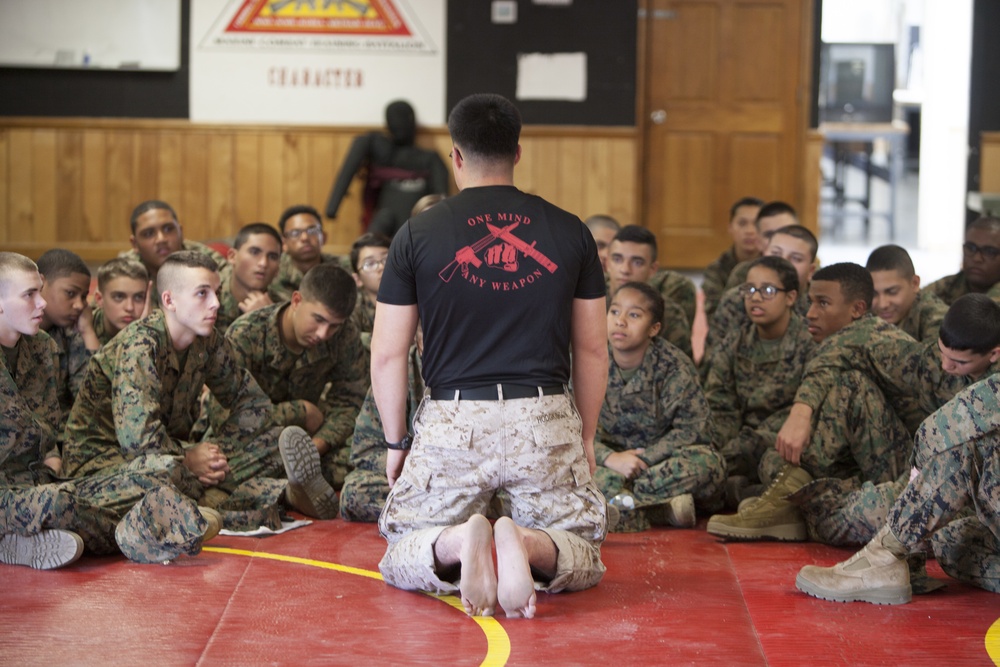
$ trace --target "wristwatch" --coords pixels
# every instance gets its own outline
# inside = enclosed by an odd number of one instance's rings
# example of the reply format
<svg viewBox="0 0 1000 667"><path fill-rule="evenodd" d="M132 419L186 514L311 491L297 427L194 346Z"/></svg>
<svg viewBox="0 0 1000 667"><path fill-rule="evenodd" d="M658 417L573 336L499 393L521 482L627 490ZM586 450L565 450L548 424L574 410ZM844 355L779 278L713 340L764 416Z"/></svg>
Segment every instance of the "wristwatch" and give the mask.
<svg viewBox="0 0 1000 667"><path fill-rule="evenodd" d="M402 440L396 443L385 441L385 445L388 449L404 451L407 451L411 449L412 441L412 437L408 432Z"/></svg>

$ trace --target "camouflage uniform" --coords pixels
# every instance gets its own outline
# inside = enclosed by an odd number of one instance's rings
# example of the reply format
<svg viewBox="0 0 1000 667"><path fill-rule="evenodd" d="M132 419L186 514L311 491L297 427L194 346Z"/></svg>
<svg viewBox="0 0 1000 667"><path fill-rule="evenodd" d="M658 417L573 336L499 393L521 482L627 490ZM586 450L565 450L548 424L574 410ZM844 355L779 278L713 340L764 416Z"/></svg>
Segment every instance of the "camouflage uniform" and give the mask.
<svg viewBox="0 0 1000 667"><path fill-rule="evenodd" d="M993 375L964 390L929 418L917 432L915 448L915 466L920 472L907 486L889 513L888 522L890 529L903 545L912 550L920 548L928 538L942 569L950 576L1000 594L1000 399L1000 377ZM964 508L973 508L974 516L956 517Z"/></svg>
<svg viewBox="0 0 1000 667"><path fill-rule="evenodd" d="M960 297L972 291L967 282L963 271L959 271L958 273L950 276L946 276L926 286L923 289L938 296L943 302L949 306ZM1000 301L1000 282L989 289L986 294L996 301Z"/></svg>
<svg viewBox="0 0 1000 667"><path fill-rule="evenodd" d="M760 458L774 443L777 432L787 416L808 361L817 347L808 332L805 319L793 312L788 327L781 340L764 341L759 338L756 327L752 322L733 332L719 345L712 359L705 385L705 394L712 412L715 429L714 441L719 444L726 459L729 473L756 477Z"/></svg>
<svg viewBox="0 0 1000 667"><path fill-rule="evenodd" d="M93 352L87 348L82 335L73 327L52 327L47 333L55 343L58 349L57 382L58 402L64 421L72 407L81 385L88 364Z"/></svg>
<svg viewBox="0 0 1000 667"><path fill-rule="evenodd" d="M233 322L244 313L240 310L240 302L235 296L232 291L233 267L230 265L219 271L220 281L220 287L218 292L219 308L217 312L216 327L219 332L224 334Z"/></svg>
<svg viewBox="0 0 1000 667"><path fill-rule="evenodd" d="M356 304L349 319L354 325L361 335L361 339L366 348L370 349L370 340L374 322L376 307L376 302L369 297L363 288L358 288Z"/></svg>
<svg viewBox="0 0 1000 667"><path fill-rule="evenodd" d="M55 455L56 432L59 422L56 394L56 346L44 332L32 337L22 336L17 345L17 372L8 367L6 355L0 355L0 397L3 407L0 422L0 533L36 534L43 529L64 529L80 534L87 551L101 554L117 552L116 529L123 514L103 505L108 493L123 484L143 484L150 488L159 486L155 479L127 472L113 478L110 485L99 484L92 480L58 481L52 471L42 463L43 457ZM160 514L173 515L173 505L151 501L141 503L136 515L127 515L130 521L119 529L122 539L133 545L133 559L141 561L141 554L157 548L161 560L168 560L178 555L149 533L147 523L139 512L155 510ZM193 515L187 513L183 518L204 522L195 506ZM199 545L206 526L201 524L195 538Z"/></svg>
<svg viewBox="0 0 1000 667"><path fill-rule="evenodd" d="M598 467L594 477L602 492L610 498L630 487L638 508L658 505L675 496L691 493L699 510L711 512L721 508L721 492L725 477L725 466L722 456L711 444L711 414L692 362L675 347L655 338L646 351L641 365L626 383L611 354L609 364L609 381L601 411L594 446ZM646 449L638 456L650 467L631 480L603 465L610 454L636 448Z"/></svg>
<svg viewBox="0 0 1000 667"><path fill-rule="evenodd" d="M162 310L134 323L94 355L66 427L65 474L75 478L108 479L126 470L167 480L187 496L214 506L222 513L225 527L238 530L280 525L277 503L287 483L283 478L284 467L276 446L280 429L269 420L271 404L248 371L239 368L229 344L215 331L208 337L197 337L188 349L179 353L172 346ZM215 441L227 457L230 471L208 500L204 487L182 463L186 450L197 444L188 440L198 414L200 393L204 384L220 402L231 407L231 417L219 427ZM131 507L150 490L139 485L118 489L115 508Z"/></svg>
<svg viewBox="0 0 1000 667"><path fill-rule="evenodd" d="M353 469L347 474L340 497L340 510L342 518L349 521L366 522L376 522L384 505L389 489L386 473L386 451L383 426L370 388L356 420L351 448L350 462ZM413 418L424 393L424 386L421 374L420 356L412 346L409 357L409 400L406 418L412 427Z"/></svg>
<svg viewBox="0 0 1000 667"><path fill-rule="evenodd" d="M677 272L666 270L660 270L649 279L648 283L661 294L665 300L671 301L679 305L683 311L689 328L694 321L696 313L696 288L692 280Z"/></svg>
<svg viewBox="0 0 1000 667"><path fill-rule="evenodd" d="M92 311L94 331L102 347L105 345L115 336L110 331L109 326L102 308L95 305Z"/></svg>
<svg viewBox="0 0 1000 667"><path fill-rule="evenodd" d="M691 325L682 308L677 302L664 298L664 312L658 337L669 342L679 349L690 358L694 358L691 343ZM613 296L609 288L606 298L606 309L610 307Z"/></svg>
<svg viewBox="0 0 1000 667"><path fill-rule="evenodd" d="M928 342L936 344L941 324L948 309L947 305L935 294L926 290L918 292L917 297L906 316L897 326L916 340Z"/></svg>
<svg viewBox="0 0 1000 667"><path fill-rule="evenodd" d="M283 427L292 425L305 427L305 400L314 403L324 415L324 422L313 436L328 443L331 448L322 458L324 476L336 488L340 488L347 472L349 452L347 445L370 381L368 373L369 355L362 345L354 325L346 321L330 339L300 353L292 352L282 340L279 318L287 304L275 304L248 313L231 326L226 335L237 366L250 372L256 382L271 401L268 412L272 422ZM206 402L211 429L206 437L209 441L231 415L213 398Z"/></svg>
<svg viewBox="0 0 1000 667"><path fill-rule="evenodd" d="M304 274L296 267L290 254L284 251L280 258L278 272L268 289L270 295L273 302L278 303L290 300L293 292L299 289ZM348 258L321 253L320 258L320 263L335 262L350 273L352 272Z"/></svg>
<svg viewBox="0 0 1000 667"><path fill-rule="evenodd" d="M738 263L734 247L730 247L705 269L701 288L704 295L704 308L706 316L710 318L714 312L726 288L726 284L731 273Z"/></svg>
<svg viewBox="0 0 1000 667"><path fill-rule="evenodd" d="M743 284L747 281L749 270L753 260L748 260L739 263L734 267L727 278L723 292L739 286Z"/></svg>
<svg viewBox="0 0 1000 667"><path fill-rule="evenodd" d="M513 519L518 526L544 531L555 544L557 555L556 573L548 583L536 584L536 589L551 592L582 590L596 585L605 574L599 548L607 529L605 501L590 475L588 464L580 448L582 423L568 393L534 398L492 401L423 399L414 420L414 440L400 477L390 492L379 520L380 531L390 544L379 566L385 582L399 588L450 594L458 591L458 586L437 576L433 546L443 529L466 522L474 514L486 514L497 489L506 489Z"/></svg>

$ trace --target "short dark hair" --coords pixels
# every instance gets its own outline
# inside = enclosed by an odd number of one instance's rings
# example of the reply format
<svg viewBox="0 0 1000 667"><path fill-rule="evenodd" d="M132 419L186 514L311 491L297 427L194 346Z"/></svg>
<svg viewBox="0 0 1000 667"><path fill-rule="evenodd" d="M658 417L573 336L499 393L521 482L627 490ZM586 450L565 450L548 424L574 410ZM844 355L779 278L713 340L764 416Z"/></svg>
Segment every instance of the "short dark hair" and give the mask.
<svg viewBox="0 0 1000 667"><path fill-rule="evenodd" d="M772 201L762 205L755 220L755 225L759 228L760 219L776 216L782 214L789 214L798 222L798 216L796 210L788 203L781 201Z"/></svg>
<svg viewBox="0 0 1000 667"><path fill-rule="evenodd" d="M618 231L613 240L621 242L630 242L652 246L652 255L654 262L658 255L658 249L657 240L655 234L647 228L637 225L626 225Z"/></svg>
<svg viewBox="0 0 1000 667"><path fill-rule="evenodd" d="M380 247L388 249L391 243L389 237L379 233L368 232L356 239L352 245L350 252L350 263L353 271L359 272L358 260L362 249L366 247Z"/></svg>
<svg viewBox="0 0 1000 667"><path fill-rule="evenodd" d="M352 276L342 268L331 262L324 262L307 271L302 280L298 290L305 301L316 302L322 305L338 315L345 318L350 316L355 306L357 297L357 286Z"/></svg>
<svg viewBox="0 0 1000 667"><path fill-rule="evenodd" d="M284 233L287 220L296 215L302 214L306 214L310 215L316 219L318 223L322 225L322 219L319 213L314 207L307 205L294 205L284 210L279 219L278 227L283 235Z"/></svg>
<svg viewBox="0 0 1000 667"><path fill-rule="evenodd" d="M49 282L74 274L82 274L91 277L91 273L89 268L79 255L71 251L59 248L46 251L40 256L37 262L38 272Z"/></svg>
<svg viewBox="0 0 1000 667"><path fill-rule="evenodd" d="M984 354L1000 345L1000 305L984 294L970 293L957 298L948 309L939 331L940 344L953 350L968 351L977 354Z"/></svg>
<svg viewBox="0 0 1000 667"><path fill-rule="evenodd" d="M130 223L131 233L134 235L136 231L138 218L150 210L167 210L172 216L175 222L179 222L177 215L173 208L167 203L161 200L148 200L141 203L133 209L130 219Z"/></svg>
<svg viewBox="0 0 1000 667"><path fill-rule="evenodd" d="M489 161L513 161L517 153L517 149L522 123L521 116L516 106L505 97L495 94L473 94L459 101L449 114L448 127L453 143L466 153L466 157L479 157Z"/></svg>
<svg viewBox="0 0 1000 667"><path fill-rule="evenodd" d="M916 273L910 256L906 250L899 245L889 244L878 247L871 252L866 263L866 267L870 272L877 271L897 271L904 279L911 279Z"/></svg>
<svg viewBox="0 0 1000 667"><path fill-rule="evenodd" d="M838 283L844 296L848 302L863 301L866 305L866 310L870 310L874 296L874 284L870 273L863 267L853 262L843 262L829 265L818 270L812 275L812 281L826 281Z"/></svg>
<svg viewBox="0 0 1000 667"><path fill-rule="evenodd" d="M748 268L748 272L757 266L761 266L773 270L778 276L781 288L790 291L794 291L798 292L800 288L798 273L794 266L787 260L778 256L762 256L752 261Z"/></svg>
<svg viewBox="0 0 1000 667"><path fill-rule="evenodd" d="M730 208L729 217L731 221L735 216L737 211L740 207L747 206L763 207L765 203L763 200L755 197L747 196L736 201Z"/></svg>
<svg viewBox="0 0 1000 667"><path fill-rule="evenodd" d="M649 305L648 309L652 317L654 323L662 323L665 310L665 302L663 296L654 288L647 283L638 281L630 281L620 286L614 293L616 295L624 289L632 289L641 293L646 299Z"/></svg>
<svg viewBox="0 0 1000 667"><path fill-rule="evenodd" d="M771 234L771 238L779 234L787 235L806 242L809 247L812 259L815 260L818 250L818 240L813 232L801 225L796 224L794 225L787 225L776 230Z"/></svg>
<svg viewBox="0 0 1000 667"><path fill-rule="evenodd" d="M260 234L264 234L269 235L276 240L280 247L282 243L282 237L273 226L263 222L254 222L243 226L238 232L233 242L233 248L238 250L245 244L251 235Z"/></svg>
<svg viewBox="0 0 1000 667"><path fill-rule="evenodd" d="M140 280L144 283L148 283L149 277L147 269L140 261L127 257L117 257L107 262L100 267L97 273L98 287L103 293L109 281L122 277L126 277L131 279Z"/></svg>
<svg viewBox="0 0 1000 667"><path fill-rule="evenodd" d="M157 294L162 298L163 292L169 289L173 289L172 283L176 273L180 268L204 268L218 273L218 266L215 260L207 254L194 250L183 250L168 254L157 273L156 280Z"/></svg>

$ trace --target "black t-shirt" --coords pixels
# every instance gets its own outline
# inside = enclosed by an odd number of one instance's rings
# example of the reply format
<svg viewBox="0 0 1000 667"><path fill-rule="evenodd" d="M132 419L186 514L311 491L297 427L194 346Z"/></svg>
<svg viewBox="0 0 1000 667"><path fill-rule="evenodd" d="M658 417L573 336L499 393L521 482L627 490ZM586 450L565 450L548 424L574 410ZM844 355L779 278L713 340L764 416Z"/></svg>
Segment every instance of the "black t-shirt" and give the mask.
<svg viewBox="0 0 1000 667"><path fill-rule="evenodd" d="M604 278L593 237L579 218L511 185L468 188L408 221L394 237L380 287L378 301L395 305L417 305L424 334L423 373L427 387L464 389L501 382L528 385L556 385L568 382L570 375L571 316L573 299L600 299L605 293Z"/></svg>

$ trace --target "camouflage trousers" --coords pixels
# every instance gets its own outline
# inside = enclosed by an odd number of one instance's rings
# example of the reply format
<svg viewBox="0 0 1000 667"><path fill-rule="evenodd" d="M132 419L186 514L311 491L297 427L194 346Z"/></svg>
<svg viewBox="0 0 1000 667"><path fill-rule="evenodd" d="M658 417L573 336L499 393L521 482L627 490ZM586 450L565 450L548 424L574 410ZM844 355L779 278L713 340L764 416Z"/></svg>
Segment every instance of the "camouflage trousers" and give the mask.
<svg viewBox="0 0 1000 667"><path fill-rule="evenodd" d="M599 466L594 476L599 489L607 498L611 498L626 490L632 493L637 508L650 507L662 504L670 498L685 494L692 494L698 511L712 513L722 508L722 491L726 476L725 463L721 454L709 445L693 445L677 449L663 461L650 467L632 480L607 467Z"/></svg>
<svg viewBox="0 0 1000 667"><path fill-rule="evenodd" d="M346 476L340 496L340 513L342 518L348 521L373 523L377 521L381 513L390 490L385 470L383 455L383 466L380 472L366 469L354 469Z"/></svg>
<svg viewBox="0 0 1000 667"><path fill-rule="evenodd" d="M79 534L88 552L98 554L123 553L132 560L145 563L169 561L182 554L197 554L207 525L194 502L178 493L163 476L151 476L124 469L116 473L67 481L41 484L33 487L10 487L0 490L0 532L30 535L45 529L63 529ZM137 500L121 502L122 496L130 496L136 488L145 490ZM169 524L169 529L163 529L157 521Z"/></svg>
<svg viewBox="0 0 1000 667"><path fill-rule="evenodd" d="M414 420L415 439L399 479L390 492L379 520L380 531L389 544L379 567L386 582L401 589L449 593L459 590L455 581L444 581L435 566L434 543L445 528L463 523L474 514L487 514L497 491L505 490L511 517L517 525L545 532L557 548L557 574L549 581L536 583L537 589L546 591L581 590L597 585L606 570L600 558L600 547L607 533L607 504L591 477L581 438L581 420L570 398L566 394L504 401L422 400Z"/></svg>
<svg viewBox="0 0 1000 667"><path fill-rule="evenodd" d="M928 540L943 569L952 577L995 592L1000 592L1000 434L995 432L956 444L951 438L940 438L929 425L933 415L918 431L915 462L920 472L906 487L889 513L888 521L891 530L903 544L912 550L920 549ZM975 516L959 517L964 508L974 508Z"/></svg>
<svg viewBox="0 0 1000 667"><path fill-rule="evenodd" d="M721 447L728 475L740 475L747 476L751 483L760 482L769 483L773 477L763 480L758 478L762 461L770 452L774 452L774 447L778 432L789 414L791 408L785 407L769 416L756 426L744 425L735 437Z"/></svg>
<svg viewBox="0 0 1000 667"><path fill-rule="evenodd" d="M849 479L854 477L877 484L894 481L906 473L910 466L912 440L904 425L886 401L882 393L864 374L851 371L842 374L813 415L811 439L801 454L800 466L815 478ZM773 447L772 441L772 447L762 458L759 473L761 480L767 483L774 479L785 462Z"/></svg>

